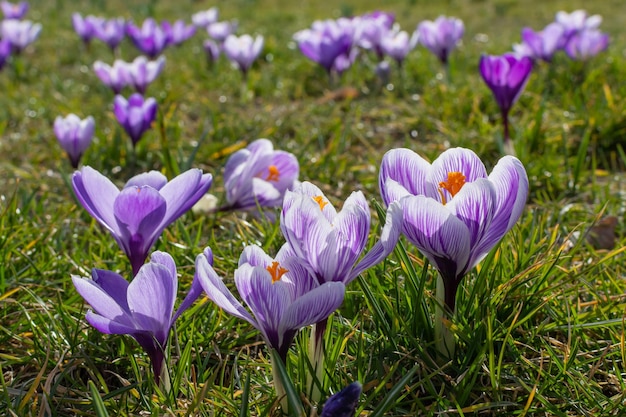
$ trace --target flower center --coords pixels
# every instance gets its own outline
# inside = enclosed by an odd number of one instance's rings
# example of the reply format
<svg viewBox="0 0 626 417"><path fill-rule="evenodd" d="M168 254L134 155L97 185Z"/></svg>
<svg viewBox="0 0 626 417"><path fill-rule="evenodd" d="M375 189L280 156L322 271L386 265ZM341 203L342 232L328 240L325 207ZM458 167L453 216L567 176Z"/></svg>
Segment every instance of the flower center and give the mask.
<svg viewBox="0 0 626 417"><path fill-rule="evenodd" d="M321 211L328 203L328 201L325 201L323 196L316 196L311 198L319 205Z"/></svg>
<svg viewBox="0 0 626 417"><path fill-rule="evenodd" d="M442 203L445 205L447 202L444 194L442 189L448 191L453 198L461 189L466 182L465 179L466 178L464 174L460 172L454 172L449 172L446 180L439 183L439 187L438 191L442 199Z"/></svg>
<svg viewBox="0 0 626 417"><path fill-rule="evenodd" d="M279 262L275 261L270 265L266 267L266 269L270 274L272 278L272 283L274 283L280 280L283 275L288 272L290 272L288 270L280 266Z"/></svg>
<svg viewBox="0 0 626 417"><path fill-rule="evenodd" d="M268 168L268 175L266 179L268 181L278 182L279 180L279 173L280 175L278 168L274 165L270 165Z"/></svg>

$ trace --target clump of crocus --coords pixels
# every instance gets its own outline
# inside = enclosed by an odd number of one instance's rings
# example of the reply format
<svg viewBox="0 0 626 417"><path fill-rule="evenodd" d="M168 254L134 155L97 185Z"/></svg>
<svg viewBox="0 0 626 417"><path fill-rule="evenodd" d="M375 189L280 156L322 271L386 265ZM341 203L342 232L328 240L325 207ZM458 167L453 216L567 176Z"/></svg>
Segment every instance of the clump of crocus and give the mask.
<svg viewBox="0 0 626 417"><path fill-rule="evenodd" d="M93 268L91 279L72 276L73 283L77 291L92 308L86 314L86 321L99 331L106 334L126 334L132 336L146 352L151 359L155 382L169 389L169 376L166 365L166 349L171 328L177 319L200 295L199 287L192 284L192 289L174 314L174 308L177 295L178 282L175 262L169 254L157 251L152 254L150 262L142 266L130 283L117 273Z"/></svg>
<svg viewBox="0 0 626 417"><path fill-rule="evenodd" d="M360 48L373 51L379 60L383 60L384 51L382 44L382 39L387 36L392 29L395 19L393 14L379 11L354 17L354 44Z"/></svg>
<svg viewBox="0 0 626 417"><path fill-rule="evenodd" d="M126 25L126 33L136 47L143 53L152 59L161 54L170 43L171 40L168 22L158 23L152 18L147 18L140 27L131 22Z"/></svg>
<svg viewBox="0 0 626 417"><path fill-rule="evenodd" d="M5 19L22 19L27 13L29 9L29 3L25 1L22 1L18 3L12 3L8 1L0 1L0 9L1 9Z"/></svg>
<svg viewBox="0 0 626 417"><path fill-rule="evenodd" d="M359 260L364 251L369 237L371 218L369 206L362 192L353 192L346 200L341 211L337 211L318 187L308 182L304 182L285 194L280 226L283 234L296 256L304 260L310 267L319 283L330 282L343 282L346 286L363 272L384 260L393 250L400 235L402 222L402 210L398 204L390 204L387 210L386 222L381 232L381 239ZM324 335L327 325L326 319L316 322L310 341L310 356L319 382L323 380L324 342ZM311 386L313 400L319 400L320 391Z"/></svg>
<svg viewBox="0 0 626 417"><path fill-rule="evenodd" d="M524 28L522 31L522 43L514 46L515 53L520 56L528 56L535 60L542 60L546 62L551 62L554 54L558 51L561 46L564 33L564 27L557 23L551 23L545 27L542 31L536 32L530 28Z"/></svg>
<svg viewBox="0 0 626 417"><path fill-rule="evenodd" d="M127 62L118 59L114 61L113 65L109 65L99 60L94 62L93 66L94 72L98 78L102 81L103 84L112 89L115 94L119 94L130 82L129 66Z"/></svg>
<svg viewBox="0 0 626 417"><path fill-rule="evenodd" d="M121 18L105 19L95 19L91 21L93 28L93 37L98 39L107 44L112 51L115 52L125 36L125 28L126 24L125 19L120 17Z"/></svg>
<svg viewBox="0 0 626 417"><path fill-rule="evenodd" d="M79 36L82 40L85 45L88 46L96 35L96 27L103 24L104 19L96 16L90 15L84 17L78 13L72 13L72 24L75 31Z"/></svg>
<svg viewBox="0 0 626 417"><path fill-rule="evenodd" d="M323 407L320 417L354 417L358 403L358 401L362 391L362 386L358 381L350 384L335 394L328 398Z"/></svg>
<svg viewBox="0 0 626 417"><path fill-rule="evenodd" d="M261 52L264 42L263 36L259 35L254 38L251 36L246 34L241 36L229 35L224 42L223 47L224 55L235 65L236 65L246 79L248 71Z"/></svg>
<svg viewBox="0 0 626 417"><path fill-rule="evenodd" d="M586 61L606 49L609 43L609 36L601 31L593 29L587 29L585 30L581 30L570 37L565 47L565 51L570 58L575 60Z"/></svg>
<svg viewBox="0 0 626 417"><path fill-rule="evenodd" d="M87 211L94 218L111 233L121 249L125 252L130 261L135 276L146 258L149 251L166 227L185 213L207 192L212 183L212 174L204 174L198 169L190 169L168 182L164 175L155 171L138 175L130 179L121 190L106 177L90 167L86 166L79 171L75 172L72 178L73 189L79 202Z"/></svg>
<svg viewBox="0 0 626 417"><path fill-rule="evenodd" d="M11 45L12 51L18 54L38 38L42 28L41 24L26 20L9 19L1 21L0 32L3 40L7 40Z"/></svg>
<svg viewBox="0 0 626 417"><path fill-rule="evenodd" d="M134 93L127 99L120 95L117 95L114 100L114 113L118 121L127 133L131 140L134 148L146 131L150 129L152 124L156 118L157 112L157 101L153 98L144 98L140 93Z"/></svg>
<svg viewBox="0 0 626 417"><path fill-rule="evenodd" d="M94 118L90 116L82 120L74 114L70 114L65 117L58 116L54 122L54 132L60 145L66 152L73 168L77 168L83 154L91 143L94 135L95 127Z"/></svg>
<svg viewBox="0 0 626 417"><path fill-rule="evenodd" d="M266 139L257 139L244 149L239 150L230 156L224 168L224 182L226 193L227 205L222 209L227 210L240 210L253 209L257 207L281 207L285 192L293 187L297 181L299 172L299 165L295 156L288 152L274 149L272 143Z"/></svg>
<svg viewBox="0 0 626 417"><path fill-rule="evenodd" d="M292 253L290 247L286 243L273 259L257 246L247 246L241 255L234 279L239 294L248 306L252 314L235 298L212 267L212 257L210 253L203 253L196 258L196 278L211 300L226 312L246 321L259 330L266 344L277 352L281 360L285 364L288 351L298 330L325 319L343 303L345 288L342 282L319 283L303 260ZM275 388L286 412L287 406L284 389L277 374L277 368L275 364L273 368Z"/></svg>
<svg viewBox="0 0 626 417"><path fill-rule="evenodd" d="M444 356L451 357L454 351L453 336L444 329L442 319L444 312L451 315L455 312L457 290L464 276L480 262L514 225L522 214L528 194L528 178L522 163L513 156L503 156L488 176L485 165L473 151L462 148L453 148L444 152L431 164L409 149L393 149L384 154L379 175L379 184L384 203L389 204L400 201L404 215L403 233L422 253L439 272L437 297L441 304L436 310L438 314L435 327L439 350Z"/></svg>
<svg viewBox="0 0 626 417"><path fill-rule="evenodd" d="M505 54L501 56L495 56L485 55L481 56L479 67L480 73L483 79L492 92L500 109L502 117L504 129L503 139L504 147L509 153L513 153L510 140L509 127L509 113L512 106L518 99L522 92L528 80L533 67L533 62L531 58L527 57L518 57L513 54Z"/></svg>
<svg viewBox="0 0 626 417"><path fill-rule="evenodd" d="M447 67L449 60L449 53L454 50L464 34L464 24L460 19L451 17L440 16L434 21L427 20L420 23L417 29L419 42L437 56L443 65Z"/></svg>
<svg viewBox="0 0 626 417"><path fill-rule="evenodd" d="M149 84L153 82L162 71L165 64L165 56L160 56L156 61L150 61L144 56L139 56L132 62L127 64L127 70L129 79L129 83L133 86L138 93L144 94Z"/></svg>

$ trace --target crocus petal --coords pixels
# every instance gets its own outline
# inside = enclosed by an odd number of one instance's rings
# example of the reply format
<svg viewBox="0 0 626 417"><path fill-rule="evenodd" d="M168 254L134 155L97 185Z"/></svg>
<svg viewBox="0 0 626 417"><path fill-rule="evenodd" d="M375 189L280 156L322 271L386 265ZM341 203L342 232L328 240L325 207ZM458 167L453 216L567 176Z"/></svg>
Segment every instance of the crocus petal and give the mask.
<svg viewBox="0 0 626 417"><path fill-rule="evenodd" d="M87 279L76 276L72 276L72 281L77 291L90 306L101 316L109 320L117 322L128 327L135 327L128 311L116 301L116 299L107 294L99 285L92 280Z"/></svg>
<svg viewBox="0 0 626 417"><path fill-rule="evenodd" d="M173 222L195 204L208 190L212 183L212 174L202 174L201 169L191 169L174 178L161 189L160 193L167 202L167 210L162 220L162 224L167 225Z"/></svg>
<svg viewBox="0 0 626 417"><path fill-rule="evenodd" d="M494 189L489 180L481 178L473 182L465 184L458 194L454 198L446 207L449 210L466 225L469 232L470 246L473 250L482 238L491 225L494 214L496 197Z"/></svg>
<svg viewBox="0 0 626 417"><path fill-rule="evenodd" d="M158 171L153 171L148 172L139 174L131 178L123 187L126 188L134 186L138 187L145 186L149 186L159 191L168 182L166 177Z"/></svg>
<svg viewBox="0 0 626 417"><path fill-rule="evenodd" d="M398 148L386 152L381 163L379 177L379 185L382 197L386 205L389 205L392 201L396 201L397 195L391 196L386 186L387 179L392 179L407 190L410 194L417 195L426 193L426 177L431 168L430 164L416 153L409 149L403 148Z"/></svg>
<svg viewBox="0 0 626 417"><path fill-rule="evenodd" d="M264 252L262 248L256 245L251 245L245 247L240 256L239 263L238 265L241 266L245 264L249 264L253 266L260 266L264 268L272 264L274 260L268 255Z"/></svg>
<svg viewBox="0 0 626 417"><path fill-rule="evenodd" d="M86 314L85 318L89 324L95 328L102 333L109 334L129 334L133 335L142 331L130 325L124 324L118 321L112 320L108 318L89 310Z"/></svg>
<svg viewBox="0 0 626 417"><path fill-rule="evenodd" d="M280 322L279 335L289 330L296 330L301 328L324 320L340 307L343 301L345 292L345 285L340 282L328 282L314 289L295 300L285 311Z"/></svg>
<svg viewBox="0 0 626 417"><path fill-rule="evenodd" d="M148 238L159 224L166 213L167 203L159 191L148 186L138 187L133 186L122 190L119 195L114 204L114 210L115 216L122 229L126 229L131 236L138 235Z"/></svg>
<svg viewBox="0 0 626 417"><path fill-rule="evenodd" d="M128 313L130 313L130 310L128 306L127 297L128 281L118 274L111 271L93 268L92 271L92 281L96 284L106 293L112 298L113 298L118 305Z"/></svg>
<svg viewBox="0 0 626 417"><path fill-rule="evenodd" d="M440 182L447 180L449 172L461 172L465 177L465 182L468 183L475 181L480 178L487 178L487 173L484 165L480 158L471 150L462 148L452 148L445 151L433 162L428 181L431 187L426 195L437 199L439 196L437 191L433 193L433 189L438 189ZM446 192L448 200L451 196Z"/></svg>
<svg viewBox="0 0 626 417"><path fill-rule="evenodd" d="M72 178L72 182L75 194L80 203L89 213L93 217L97 220L114 235L119 235L120 231L115 218L113 209L114 203L120 192L116 186L107 178L89 166L85 166L79 171L75 172Z"/></svg>

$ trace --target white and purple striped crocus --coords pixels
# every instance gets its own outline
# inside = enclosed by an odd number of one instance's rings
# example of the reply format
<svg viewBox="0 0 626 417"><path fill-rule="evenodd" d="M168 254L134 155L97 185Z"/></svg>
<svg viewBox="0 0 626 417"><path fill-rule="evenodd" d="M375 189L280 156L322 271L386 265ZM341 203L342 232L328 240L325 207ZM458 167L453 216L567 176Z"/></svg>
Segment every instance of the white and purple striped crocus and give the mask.
<svg viewBox="0 0 626 417"><path fill-rule="evenodd" d="M90 167L86 166L75 172L72 178L73 189L78 200L88 213L110 232L130 261L135 276L147 257L149 251L166 227L185 213L207 192L212 183L212 174L204 174L198 169L192 169L181 174L168 182L164 175L156 171L140 174L130 179L121 191L107 177Z"/></svg>
<svg viewBox="0 0 626 417"><path fill-rule="evenodd" d="M322 21L315 21L310 29L305 29L298 32L293 36L297 43L302 53L308 58L322 66L328 74L337 69L337 61L340 61L339 68L344 69L346 63L349 63L353 57L354 28L347 24L334 20L326 20Z"/></svg>
<svg viewBox="0 0 626 417"><path fill-rule="evenodd" d="M228 21L222 21L213 23L207 26L206 30L208 35L214 40L221 44L223 44L227 37L235 33L239 24L235 21L232 22Z"/></svg>
<svg viewBox="0 0 626 417"><path fill-rule="evenodd" d="M157 102L153 97L145 98L140 93L134 93L127 99L120 95L117 95L114 100L114 106L113 110L117 120L127 133L131 140L134 148L145 132L150 129L152 124L156 118L157 112Z"/></svg>
<svg viewBox="0 0 626 417"><path fill-rule="evenodd" d="M455 49L458 43L463 36L464 32L464 24L460 19L451 17L440 16L434 21L427 20L420 23L417 29L419 42L433 53L444 65L448 64L449 55L451 51Z"/></svg>
<svg viewBox="0 0 626 417"><path fill-rule="evenodd" d="M384 51L381 44L382 40L392 29L395 19L393 14L380 11L376 11L371 13L355 17L354 43L360 48L373 51L377 56L379 60L383 59Z"/></svg>
<svg viewBox="0 0 626 417"><path fill-rule="evenodd" d="M27 13L29 9L29 3L25 1L22 1L18 3L14 3L7 1L0 1L0 9L1 9L5 19L22 19Z"/></svg>
<svg viewBox="0 0 626 417"><path fill-rule="evenodd" d="M91 143L95 132L95 123L92 115L82 120L74 114L70 114L65 117L59 116L55 119L53 129L59 143L66 152L73 168L77 168L82 156Z"/></svg>
<svg viewBox="0 0 626 417"><path fill-rule="evenodd" d="M247 246L242 253L233 278L239 294L248 306L252 314L235 298L212 267L211 256L205 252L196 258L196 278L210 299L217 305L228 313L248 322L260 331L264 340L269 347L276 350L284 363L288 350L298 330L304 327L325 319L337 309L343 302L345 287L341 282L318 283L306 264L292 253L289 247L286 243L273 259L257 246Z"/></svg>
<svg viewBox="0 0 626 417"><path fill-rule="evenodd" d="M399 201L404 212L403 233L438 270L445 286L445 296L442 301L450 312L454 312L457 289L464 276L481 261L515 224L521 215L527 199L529 185L526 172L521 162L513 156L505 156L498 162L489 176L483 163L473 151L462 148L447 149L431 164L410 149L399 148L388 151L383 157L379 177L379 184L383 200L387 205Z"/></svg>
<svg viewBox="0 0 626 417"><path fill-rule="evenodd" d="M258 139L249 144L245 149L239 150L230 156L224 168L224 182L228 209L237 210L253 209L257 207L281 207L285 191L292 189L298 179L299 171L299 165L295 156L288 152L274 149L272 142L266 139Z"/></svg>
<svg viewBox="0 0 626 417"><path fill-rule="evenodd" d="M121 18L103 19L95 19L91 21L93 28L93 37L107 44L112 51L115 51L123 40L125 36L125 26L126 24L125 19L120 17Z"/></svg>
<svg viewBox="0 0 626 417"><path fill-rule="evenodd" d="M126 33L135 46L144 54L153 59L160 55L171 42L169 26L168 22L157 23L153 18L146 18L140 27L131 22L126 25Z"/></svg>
<svg viewBox="0 0 626 417"><path fill-rule="evenodd" d="M132 336L146 352L150 358L156 383L160 383L162 376L167 379L165 361L165 352L171 328L176 320L197 298L201 293L201 288L194 283L190 291L174 314L174 307L177 296L178 282L175 262L169 254L157 251L153 253L149 263L143 265L130 283L117 273L93 268L91 279L72 275L72 281L77 291L91 307L86 314L86 321L99 331L106 334L124 334Z"/></svg>
<svg viewBox="0 0 626 417"><path fill-rule="evenodd" d="M487 85L491 90L500 109L503 121L504 131L504 143L508 146L510 140L508 115L513 104L517 101L529 79L533 66L533 60L526 56L522 57L518 57L513 54L505 54L501 56L482 55L480 61L479 66L480 74Z"/></svg>
<svg viewBox="0 0 626 417"><path fill-rule="evenodd" d="M99 60L94 62L93 66L94 72L104 85L112 89L115 94L119 94L123 89L131 83L129 71L129 63L119 59L114 61L113 65L109 65Z"/></svg>
<svg viewBox="0 0 626 417"><path fill-rule="evenodd" d="M2 39L7 41L11 44L12 50L14 53L18 54L37 39L42 29L42 25L28 20L7 19L2 21L0 25L0 32Z"/></svg>
<svg viewBox="0 0 626 417"><path fill-rule="evenodd" d="M246 34L241 36L229 35L224 42L223 49L225 55L242 73L246 77L249 69L260 54L264 44L264 40L263 36L259 35L254 38L251 36Z"/></svg>
<svg viewBox="0 0 626 417"><path fill-rule="evenodd" d="M393 30L386 33L380 40L380 47L383 54L388 56L395 60L399 66L401 66L409 52L414 49L418 41L418 36L414 34L411 36L405 31Z"/></svg>
<svg viewBox="0 0 626 417"><path fill-rule="evenodd" d="M156 61L150 61L144 56L138 56L134 61L127 64L127 68L129 84L133 86L138 93L144 94L149 84L153 82L163 70L165 63L165 56L160 56Z"/></svg>

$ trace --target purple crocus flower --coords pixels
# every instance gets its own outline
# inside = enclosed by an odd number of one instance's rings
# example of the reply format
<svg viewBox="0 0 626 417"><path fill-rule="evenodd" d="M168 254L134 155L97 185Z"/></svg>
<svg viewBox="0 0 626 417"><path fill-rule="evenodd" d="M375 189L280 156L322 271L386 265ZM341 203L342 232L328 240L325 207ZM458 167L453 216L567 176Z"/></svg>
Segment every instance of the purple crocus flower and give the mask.
<svg viewBox="0 0 626 417"><path fill-rule="evenodd" d="M114 113L118 121L130 137L134 147L147 130L150 129L152 122L156 119L157 111L157 103L155 99L151 97L146 99L139 93L134 93L127 99L120 95L117 95L114 100Z"/></svg>
<svg viewBox="0 0 626 417"><path fill-rule="evenodd" d="M367 269L379 263L389 255L396 245L400 232L402 220L402 211L398 205L390 205L387 211L387 219L381 233L381 238L361 260L357 262L364 250L367 243L370 230L371 216L368 203L361 191L353 192L344 203L342 211L338 212L317 186L308 182L303 182L295 187L293 191L286 191L281 218L281 229L286 240L291 246L295 254L305 260L311 266L319 283L330 282L342 282L347 285Z"/></svg>
<svg viewBox="0 0 626 417"><path fill-rule="evenodd" d="M258 139L251 143L247 148L239 150L230 156L224 170L224 181L229 209L249 209L258 207L276 207L281 206L285 192L293 187L297 181L299 172L299 165L296 157L292 154L284 151L274 150L272 143L266 139Z"/></svg>
<svg viewBox="0 0 626 417"><path fill-rule="evenodd" d="M382 12L375 12L363 15L355 18L355 22L354 43L361 48L374 51L380 60L383 58L383 51L381 43L383 38L391 31L395 18L393 14Z"/></svg>
<svg viewBox="0 0 626 417"><path fill-rule="evenodd" d="M231 62L238 67L241 72L246 76L249 69L257 58L263 48L264 40L263 36L258 35L255 39L246 34L238 37L235 35L229 35L224 42L223 48L224 53Z"/></svg>
<svg viewBox="0 0 626 417"><path fill-rule="evenodd" d="M134 278L130 283L117 273L93 268L91 279L72 276L73 283L77 291L92 308L86 314L86 320L99 331L106 334L127 334L132 336L146 352L151 360L155 380L158 384L162 376L167 377L165 365L165 352L171 328L176 320L197 298L200 292L193 290L199 286L192 284L192 289L174 314L174 309L177 293L178 282L175 262L169 254L157 251L152 254L150 262L142 266Z"/></svg>
<svg viewBox="0 0 626 417"><path fill-rule="evenodd" d="M349 56L352 49L354 31L349 29L348 25L342 24L335 20L315 21L310 29L305 29L294 34L294 38L297 42L302 53L307 57L320 65L330 74L335 65L335 61L341 56Z"/></svg>
<svg viewBox="0 0 626 417"><path fill-rule="evenodd" d="M94 118L90 116L82 120L77 116L72 113L65 117L58 116L54 122L54 132L61 146L66 152L73 167L77 168L82 155L91 143L94 135L95 127Z"/></svg>
<svg viewBox="0 0 626 417"><path fill-rule="evenodd" d="M72 24L75 31L80 37L85 45L90 44L91 40L96 36L95 29L98 26L103 25L104 19L90 15L83 18L81 14L77 13L72 13Z"/></svg>
<svg viewBox="0 0 626 417"><path fill-rule="evenodd" d="M6 63L11 54L12 50L11 44L8 40L4 39L0 39L0 69L2 69Z"/></svg>
<svg viewBox="0 0 626 417"><path fill-rule="evenodd" d="M123 40L125 36L125 30L126 22L122 17L118 18L97 20L92 20L94 37L107 44L112 51L115 51L116 49Z"/></svg>
<svg viewBox="0 0 626 417"><path fill-rule="evenodd" d="M8 1L0 1L0 9L1 9L5 19L22 19L27 13L29 9L29 3L25 1L22 1L18 3L12 3Z"/></svg>
<svg viewBox="0 0 626 417"><path fill-rule="evenodd" d="M527 56L535 60L539 59L547 62L551 62L553 56L560 46L564 32L563 26L557 23L551 23L545 27L542 31L536 32L529 28L522 29L522 44L514 48L517 54L523 56Z"/></svg>
<svg viewBox="0 0 626 417"><path fill-rule="evenodd" d="M207 10L198 12L192 15L191 20L194 25L199 28L207 28L211 24L217 22L219 14L218 10L215 6Z"/></svg>
<svg viewBox="0 0 626 417"><path fill-rule="evenodd" d="M528 195L528 178L522 163L513 156L503 156L488 176L483 163L473 151L461 148L453 148L445 151L431 164L409 149L392 149L383 156L379 176L379 185L383 199L387 205L399 201L404 212L403 233L438 270L443 281L445 295L442 300L450 312L454 312L457 289L464 275L477 265L514 225L521 215Z"/></svg>
<svg viewBox="0 0 626 417"><path fill-rule="evenodd" d="M2 38L10 42L13 51L18 54L38 38L42 28L41 24L26 20L7 19L1 22L0 31Z"/></svg>
<svg viewBox="0 0 626 417"><path fill-rule="evenodd" d="M219 58L221 51L221 46L213 40L209 39L204 41L203 46L208 60L210 64L214 62Z"/></svg>
<svg viewBox="0 0 626 417"><path fill-rule="evenodd" d="M609 41L609 36L601 31L594 29L585 29L576 33L571 37L569 39L565 47L565 51L571 59L585 61L593 57L607 48Z"/></svg>
<svg viewBox="0 0 626 417"><path fill-rule="evenodd" d="M129 78L129 82L139 93L144 94L148 85L153 82L162 71L165 64L165 57L161 56L155 61L150 61L144 56L139 56L131 63L126 64Z"/></svg>
<svg viewBox="0 0 626 417"><path fill-rule="evenodd" d="M586 11L582 10L576 10L570 13L563 11L556 12L555 22L561 25L564 30L564 43L561 45L564 47L568 40L575 34L581 31L598 29L602 21L602 17L599 15L588 16Z"/></svg>
<svg viewBox="0 0 626 417"><path fill-rule="evenodd" d="M390 31L381 38L380 45L381 51L386 55L392 58L401 66L408 53L416 46L418 39L416 35L409 37L408 33L404 31Z"/></svg>
<svg viewBox="0 0 626 417"><path fill-rule="evenodd" d="M259 246L247 246L242 253L233 279L240 295L251 310L252 315L237 301L211 266L210 257L205 253L196 257L196 278L210 299L227 312L248 322L260 331L267 345L277 351L284 362L293 339L299 329L325 319L340 306L343 301L345 288L342 282L331 282L319 284L312 275L306 264L293 255L288 245L284 245L273 260Z"/></svg>
<svg viewBox="0 0 626 417"><path fill-rule="evenodd" d="M212 183L212 174L204 174L198 169L190 169L168 182L165 176L155 171L138 175L130 179L121 191L107 178L91 167L86 166L73 174L72 183L77 199L90 215L109 231L130 260L135 276L147 257L148 252L166 227L177 219L193 206L208 190Z"/></svg>
<svg viewBox="0 0 626 417"><path fill-rule="evenodd" d="M419 42L437 56L440 61L447 66L449 53L455 49L458 43L463 36L464 32L464 24L460 19L451 17L440 16L434 21L427 20L420 23L417 29Z"/></svg>
<svg viewBox="0 0 626 417"><path fill-rule="evenodd" d="M129 71L129 65L127 62L120 60L115 60L112 66L109 65L101 61L94 62L93 67L96 76L101 80L103 84L112 89L115 94L119 94L123 88L127 86L131 83L131 79Z"/></svg>
<svg viewBox="0 0 626 417"><path fill-rule="evenodd" d="M221 43L225 42L226 38L236 32L238 26L237 22L224 21L222 22L215 22L208 25L206 29L208 35L216 41Z"/></svg>
<svg viewBox="0 0 626 417"><path fill-rule="evenodd" d="M147 18L143 23L141 27L136 26L131 21L126 27L126 32L133 43L141 52L153 59L163 52L164 50L169 44L171 40L167 28L169 27L169 23L164 22L160 25L152 18Z"/></svg>
<svg viewBox="0 0 626 417"><path fill-rule="evenodd" d="M182 20L177 20L171 25L167 22L163 22L163 27L166 31L168 35L170 45L178 46L190 38L194 35L196 31L196 27L193 25L188 25Z"/></svg>
<svg viewBox="0 0 626 417"><path fill-rule="evenodd" d="M358 381L350 384L335 394L328 398L323 407L320 417L354 417L358 403L358 401L362 391L362 386Z"/></svg>
<svg viewBox="0 0 626 417"><path fill-rule="evenodd" d="M487 85L491 90L501 111L504 127L504 142L506 146L510 142L508 117L511 107L517 100L521 94L529 78L533 65L532 59L528 57L517 57L513 54L505 54L500 56L483 55L480 60L479 69L482 77Z"/></svg>

